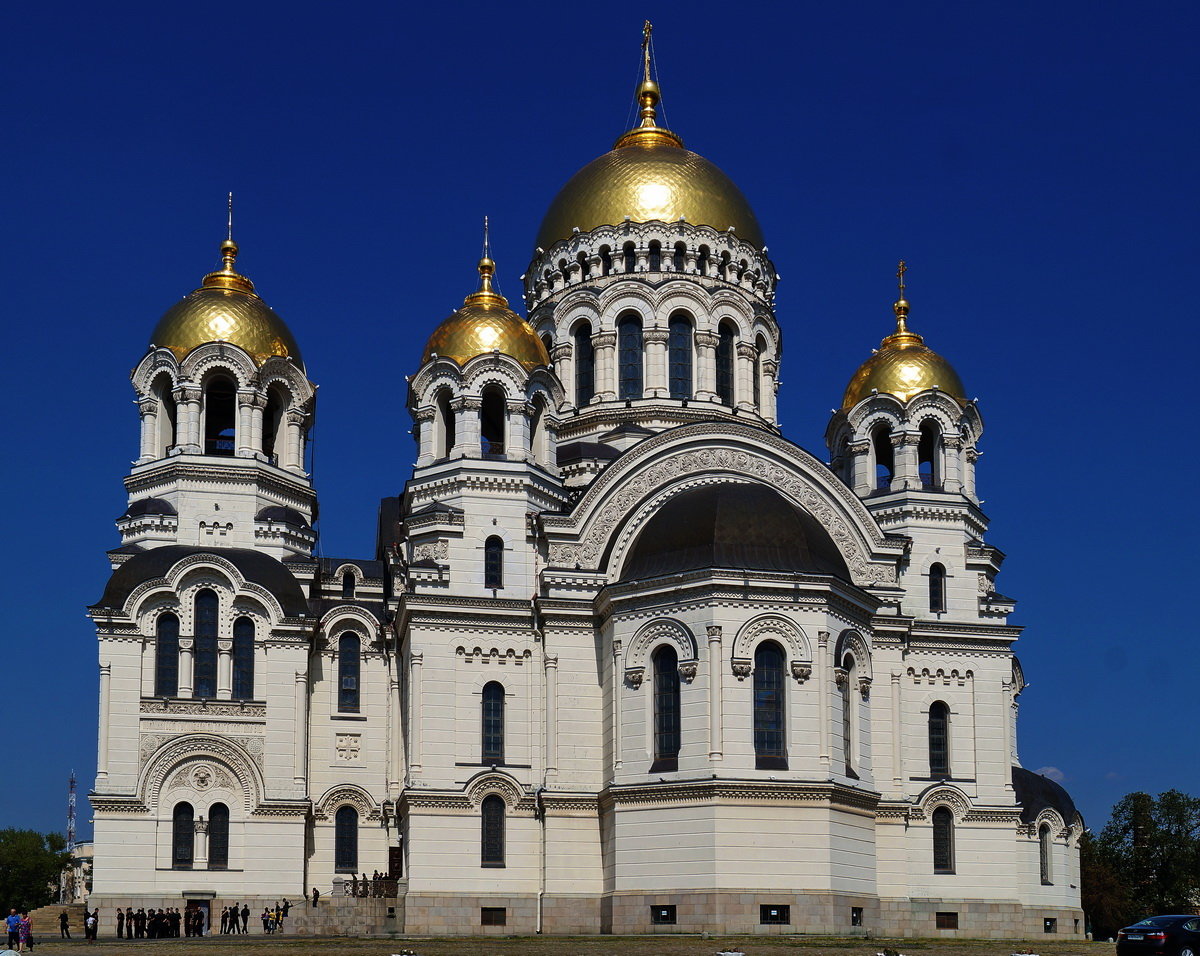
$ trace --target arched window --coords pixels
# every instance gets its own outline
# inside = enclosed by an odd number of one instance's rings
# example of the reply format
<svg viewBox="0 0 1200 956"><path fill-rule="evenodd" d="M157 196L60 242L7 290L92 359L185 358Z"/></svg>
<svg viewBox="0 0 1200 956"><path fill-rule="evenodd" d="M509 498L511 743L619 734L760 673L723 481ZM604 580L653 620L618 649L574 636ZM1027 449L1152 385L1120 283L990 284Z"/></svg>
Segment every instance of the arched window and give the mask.
<svg viewBox="0 0 1200 956"><path fill-rule="evenodd" d="M342 873L356 874L358 869L358 812L353 806L343 805L335 813L335 872Z"/></svg>
<svg viewBox="0 0 1200 956"><path fill-rule="evenodd" d="M193 697L198 698L215 698L217 687L217 643L219 602L215 592L207 589L198 592L195 599L194 672Z"/></svg>
<svg viewBox="0 0 1200 956"><path fill-rule="evenodd" d="M636 269L636 254L634 242L625 242L622 252L623 256L623 268L625 273L633 273Z"/></svg>
<svg viewBox="0 0 1200 956"><path fill-rule="evenodd" d="M764 642L756 648L754 662L753 734L757 769L787 769L784 715L784 654L780 647L772 642Z"/></svg>
<svg viewBox="0 0 1200 956"><path fill-rule="evenodd" d="M718 341L716 353L716 382L717 392L722 403L728 405L734 405L734 330L728 323L722 322L718 330Z"/></svg>
<svg viewBox="0 0 1200 956"><path fill-rule="evenodd" d="M876 475L876 488L882 490L890 490L894 469L893 447L891 440L891 427L886 423L880 423L873 428L871 435L871 440L874 456Z"/></svg>
<svg viewBox="0 0 1200 956"><path fill-rule="evenodd" d="M156 377L151 390L158 403L156 420L155 453L158 458L165 457L176 443L176 429L177 407L173 392L173 382L168 374L164 373Z"/></svg>
<svg viewBox="0 0 1200 956"><path fill-rule="evenodd" d="M936 701L930 707L928 717L928 740L930 777L950 777L949 744L949 709L947 704L941 701Z"/></svg>
<svg viewBox="0 0 1200 956"><path fill-rule="evenodd" d="M619 362L619 398L624 399L642 398L643 386L643 357L642 324L640 316L634 313L626 313L617 322Z"/></svg>
<svg viewBox="0 0 1200 956"><path fill-rule="evenodd" d="M919 470L922 488L926 490L940 491L943 483L942 466L942 450L941 429L936 421L927 419L921 423L918 447Z"/></svg>
<svg viewBox="0 0 1200 956"><path fill-rule="evenodd" d="M540 464L546 465L550 464L546 432L546 424L545 420L547 405L545 398L540 394L533 400L530 424L529 450L534 460Z"/></svg>
<svg viewBox="0 0 1200 956"><path fill-rule="evenodd" d="M946 569L941 563L933 563L929 571L929 611L937 613L946 612Z"/></svg>
<svg viewBox="0 0 1200 956"><path fill-rule="evenodd" d="M951 874L955 873L954 832L954 820L952 812L947 807L937 807L932 814L932 827L934 870L935 874Z"/></svg>
<svg viewBox="0 0 1200 956"><path fill-rule="evenodd" d="M855 769L857 754L856 728L857 724L853 697L855 685L857 681L856 662L853 655L848 654L843 658L844 682L841 690L842 728L846 776L857 777Z"/></svg>
<svg viewBox="0 0 1200 956"><path fill-rule="evenodd" d="M1051 829L1048 824L1044 823L1039 827L1039 852L1041 885L1052 885L1052 874L1051 869L1052 855L1052 840Z"/></svg>
<svg viewBox="0 0 1200 956"><path fill-rule="evenodd" d="M648 250L648 271L653 272L658 272L662 271L662 263L661 242L654 240L649 243Z"/></svg>
<svg viewBox="0 0 1200 956"><path fill-rule="evenodd" d="M591 325L585 322L577 327L574 334L575 379L576 405L582 407L588 404L595 394L594 381L595 360Z"/></svg>
<svg viewBox="0 0 1200 956"><path fill-rule="evenodd" d="M485 541L484 556L484 588L497 589L503 588L503 555L504 547L503 540L497 536L491 536Z"/></svg>
<svg viewBox="0 0 1200 956"><path fill-rule="evenodd" d="M700 275L705 276L709 274L711 258L711 254L709 248L705 245L701 245L698 250L697 261L697 270Z"/></svg>
<svg viewBox="0 0 1200 956"><path fill-rule="evenodd" d="M541 339L544 347L548 355L552 354L553 344L553 336L548 332L542 334ZM553 366L553 359L551 363Z"/></svg>
<svg viewBox="0 0 1200 956"><path fill-rule="evenodd" d="M590 278L590 265L586 255L582 252L579 252L577 256L577 261L579 265L580 273L581 278Z"/></svg>
<svg viewBox="0 0 1200 956"><path fill-rule="evenodd" d="M731 263L730 253L726 250L721 253L719 264L719 273L720 277L728 281L733 281L735 278L734 270Z"/></svg>
<svg viewBox="0 0 1200 956"><path fill-rule="evenodd" d="M693 345L692 324L687 314L683 312L675 312L670 317L668 326L669 330L669 394L672 399L691 399L693 392Z"/></svg>
<svg viewBox="0 0 1200 956"><path fill-rule="evenodd" d="M343 600L351 600L355 598L356 584L356 577L353 571L345 570L341 577L341 596Z"/></svg>
<svg viewBox="0 0 1200 956"><path fill-rule="evenodd" d="M504 760L504 743L505 693L503 685L495 681L491 681L484 686L482 694L482 746L481 751L483 764L502 764Z"/></svg>
<svg viewBox="0 0 1200 956"><path fill-rule="evenodd" d="M227 869L229 860L229 808L223 803L216 803L209 809L208 843L208 869Z"/></svg>
<svg viewBox="0 0 1200 956"><path fill-rule="evenodd" d="M680 695L680 683L677 654L674 648L664 644L656 650L652 658L654 681L654 761L649 772L673 771L678 769L678 754L681 746Z"/></svg>
<svg viewBox="0 0 1200 956"><path fill-rule="evenodd" d="M611 274L613 265L611 248L606 245L602 245L599 251L601 270L601 276L607 276Z"/></svg>
<svg viewBox="0 0 1200 956"><path fill-rule="evenodd" d="M480 413L482 445L481 450L484 457L505 457L505 437L507 413L505 395L501 388L494 386L484 387Z"/></svg>
<svg viewBox="0 0 1200 956"><path fill-rule="evenodd" d="M167 613L160 616L156 623L155 674L155 697L175 697L178 693L179 625L179 619L175 614Z"/></svg>
<svg viewBox="0 0 1200 956"><path fill-rule="evenodd" d="M451 391L447 389L440 389L436 396L437 412L437 429L435 433L435 457L440 460L450 456L456 443L456 430L455 413L451 406Z"/></svg>
<svg viewBox="0 0 1200 956"><path fill-rule="evenodd" d="M253 620L248 617L240 617L235 621L233 630L232 667L232 700L252 700L254 696L254 649L255 628Z"/></svg>
<svg viewBox="0 0 1200 956"><path fill-rule="evenodd" d="M173 813L172 842L172 868L177 869L191 869L194 857L194 810L192 804L185 802L181 802L175 806Z"/></svg>
<svg viewBox="0 0 1200 956"><path fill-rule="evenodd" d="M234 456L236 449L235 419L236 413L236 387L233 381L225 375L212 375L206 382L203 391L204 403L203 407L205 435L205 454L211 455Z"/></svg>
<svg viewBox="0 0 1200 956"><path fill-rule="evenodd" d="M682 242L677 242L674 247L673 256L673 270L678 273L683 273L686 268L686 245Z"/></svg>
<svg viewBox="0 0 1200 956"><path fill-rule="evenodd" d="M765 337L759 336L756 341L756 345L752 371L753 381L753 400L756 408L762 413L762 393L763 359L767 349Z"/></svg>
<svg viewBox="0 0 1200 956"><path fill-rule="evenodd" d="M276 387L268 390L268 401L263 413L263 427L262 450L272 464L278 464L284 443L280 440L283 434L287 401L287 396Z"/></svg>
<svg viewBox="0 0 1200 956"><path fill-rule="evenodd" d="M491 794L483 799L481 807L481 867L505 867L505 814L506 806L503 798L495 794Z"/></svg>
<svg viewBox="0 0 1200 956"><path fill-rule="evenodd" d="M346 632L340 635L338 649L338 685L339 689L338 708L340 712L358 712L360 708L360 690L359 686L361 646L359 636L353 632Z"/></svg>

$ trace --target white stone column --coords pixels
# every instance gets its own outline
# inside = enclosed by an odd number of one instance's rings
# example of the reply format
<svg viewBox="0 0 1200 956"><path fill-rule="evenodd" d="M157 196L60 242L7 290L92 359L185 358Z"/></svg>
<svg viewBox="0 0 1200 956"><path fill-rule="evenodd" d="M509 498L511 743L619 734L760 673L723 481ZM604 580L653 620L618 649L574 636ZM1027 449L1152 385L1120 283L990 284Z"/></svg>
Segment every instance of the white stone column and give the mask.
<svg viewBox="0 0 1200 956"><path fill-rule="evenodd" d="M392 673L389 678L390 736L390 745L391 749L389 767L389 793L398 792L403 784L405 763L404 754L402 700L398 674Z"/></svg>
<svg viewBox="0 0 1200 956"><path fill-rule="evenodd" d="M970 499L978 503L976 483L976 463L981 453L972 447L968 447L963 450L962 458L963 466L963 493Z"/></svg>
<svg viewBox="0 0 1200 956"><path fill-rule="evenodd" d="M285 454L276 456L281 466L296 474L303 474L304 468L303 428L306 417L305 413L300 409L292 408L285 413L286 433ZM261 423L261 409L259 415Z"/></svg>
<svg viewBox="0 0 1200 956"><path fill-rule="evenodd" d="M99 698L97 768L97 782L107 781L108 773L107 765L108 759L109 718L111 699L111 663L101 662L99 666L100 681Z"/></svg>
<svg viewBox="0 0 1200 956"><path fill-rule="evenodd" d="M178 445L185 454L203 454L203 440L201 425L201 403L202 393L198 387L178 386L173 393L176 401L177 415Z"/></svg>
<svg viewBox="0 0 1200 956"><path fill-rule="evenodd" d="M545 765L547 773L557 771L557 717L558 657L547 656L545 660L546 678L546 742Z"/></svg>
<svg viewBox="0 0 1200 956"><path fill-rule="evenodd" d="M593 335L593 344L595 359L595 395L602 401L613 401L617 399L616 384L617 373L616 362L616 348L617 336L615 332L603 332Z"/></svg>
<svg viewBox="0 0 1200 956"><path fill-rule="evenodd" d="M254 457L256 450L253 440L253 432L252 413L256 393L252 390L245 390L239 389L237 393L237 406L238 412L235 431L236 436L235 447L235 453L237 457Z"/></svg>
<svg viewBox="0 0 1200 956"><path fill-rule="evenodd" d="M918 454L920 433L908 431L895 431L890 435L893 448L893 475L890 487L890 491L921 489Z"/></svg>
<svg viewBox="0 0 1200 956"><path fill-rule="evenodd" d="M180 638L179 645L178 680L178 697L182 699L191 698L193 691L193 638Z"/></svg>
<svg viewBox="0 0 1200 956"><path fill-rule="evenodd" d="M194 832L193 869L207 869L208 859L208 822L201 816L193 822Z"/></svg>
<svg viewBox="0 0 1200 956"><path fill-rule="evenodd" d="M621 640L614 640L612 646L612 674L613 696L612 710L613 720L613 745L614 772L622 767L621 746L622 729L621 716L621 700L624 683L624 671L620 664L620 660L622 644Z"/></svg>
<svg viewBox="0 0 1200 956"><path fill-rule="evenodd" d="M533 407L521 400L506 402L505 407L506 416L505 433L505 456L508 460L525 461L533 457L530 441L529 423Z"/></svg>
<svg viewBox="0 0 1200 956"><path fill-rule="evenodd" d="M456 420L455 445L450 457L457 458L478 458L481 454L481 425L480 414L482 406L481 398L473 397L461 397L451 402L451 408Z"/></svg>
<svg viewBox="0 0 1200 956"><path fill-rule="evenodd" d="M415 466L421 468L433 463L436 456L436 411L432 408L421 408L414 413L414 423L418 439L418 459Z"/></svg>
<svg viewBox="0 0 1200 956"><path fill-rule="evenodd" d="M308 713L309 709L308 690L308 675L306 671L294 671L294 784L297 790L303 791L307 790L308 746Z"/></svg>
<svg viewBox="0 0 1200 956"><path fill-rule="evenodd" d="M830 683L834 677L829 663L830 653L829 644L830 632L821 629L818 633L817 678L818 687L820 762L827 771L831 765L830 698Z"/></svg>
<svg viewBox="0 0 1200 956"><path fill-rule="evenodd" d="M574 408L576 395L575 390L573 345L569 342L561 342L554 345L551 354L553 369L564 389L564 401L561 406L565 411Z"/></svg>
<svg viewBox="0 0 1200 956"><path fill-rule="evenodd" d="M954 436L942 436L939 452L941 457L942 477L942 489L948 493L961 493L962 489L961 467L962 451L962 440Z"/></svg>
<svg viewBox="0 0 1200 956"><path fill-rule="evenodd" d="M266 458L266 450L264 446L264 424L266 400L265 396L255 395L249 410L249 424L250 435L248 443L253 457ZM286 454L287 433L281 418L272 453L276 459L277 464L282 464Z"/></svg>
<svg viewBox="0 0 1200 956"><path fill-rule="evenodd" d="M902 794L904 789L903 782L904 773L903 760L903 733L901 692L902 694L902 674L894 671L891 675L891 684L892 704L891 708L892 738L893 790L897 795Z"/></svg>
<svg viewBox="0 0 1200 956"><path fill-rule="evenodd" d="M772 360L764 360L760 362L761 384L760 390L762 403L760 414L769 421L777 423L777 385L778 363Z"/></svg>
<svg viewBox="0 0 1200 956"><path fill-rule="evenodd" d="M695 347L695 369L696 387L695 396L697 401L716 401L718 397L716 391L716 351L720 338L714 333L698 331L694 335Z"/></svg>
<svg viewBox="0 0 1200 956"><path fill-rule="evenodd" d="M643 340L645 351L645 383L644 394L653 398L663 398L669 395L668 343L669 331L660 327L643 330Z"/></svg>
<svg viewBox="0 0 1200 956"><path fill-rule="evenodd" d="M723 756L723 704L724 658L722 648L723 631L720 625L707 626L710 705L709 710L710 730L709 761L720 761Z"/></svg>
<svg viewBox="0 0 1200 956"><path fill-rule="evenodd" d="M410 653L410 684L409 688L410 710L410 771L413 776L420 774L422 767L422 757L421 748L422 744L421 725L422 693L422 675L423 653L414 651Z"/></svg>
<svg viewBox="0 0 1200 956"><path fill-rule="evenodd" d="M157 431L158 401L152 397L139 399L138 404L140 420L140 453L137 464L140 464L155 460L159 456L157 446Z"/></svg>
<svg viewBox="0 0 1200 956"><path fill-rule="evenodd" d="M852 478L852 487L856 495L860 497L867 497L873 489L872 477L870 473L871 449L871 444L869 440L865 439L851 443L846 447L851 458Z"/></svg>
<svg viewBox="0 0 1200 956"><path fill-rule="evenodd" d="M217 699L228 700L232 698L232 651L233 645L232 640L218 640L217 698Z"/></svg>
<svg viewBox="0 0 1200 956"><path fill-rule="evenodd" d="M754 388L754 367L757 350L753 344L748 342L738 342L736 348L735 389L735 407L751 410L755 407L753 402Z"/></svg>
<svg viewBox="0 0 1200 956"><path fill-rule="evenodd" d="M1002 764L1005 768L1016 763L1015 714L1015 700L1013 694L1013 684L1009 681L1002 681L1001 685L1002 721L1004 725L1004 754L1005 758ZM1008 792L1013 789L1012 785L1011 774L1006 772L1004 782L1004 787Z"/></svg>

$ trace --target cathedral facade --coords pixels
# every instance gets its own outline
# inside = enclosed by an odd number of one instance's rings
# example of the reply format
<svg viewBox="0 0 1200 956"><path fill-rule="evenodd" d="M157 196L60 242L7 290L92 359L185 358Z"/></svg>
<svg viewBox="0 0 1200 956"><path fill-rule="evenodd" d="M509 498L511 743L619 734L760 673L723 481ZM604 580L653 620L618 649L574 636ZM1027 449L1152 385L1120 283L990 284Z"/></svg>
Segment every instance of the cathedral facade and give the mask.
<svg viewBox="0 0 1200 956"><path fill-rule="evenodd" d="M1078 812L1061 786L1019 767L1016 713L1025 678L1014 652L1013 602L995 587L1004 554L986 541L975 476L983 421L951 365L911 330L903 286L882 345L851 377L819 458L780 435L775 411L783 339L773 305L777 276L751 205L728 177L657 122L658 87L646 67L639 124L567 182L546 212L524 280L525 319L493 287L494 262L480 261L477 290L433 331L407 386L418 457L400 496L382 500L376 553L368 558L315 558L317 495L305 466L316 393L296 340L238 269L233 239L222 244L222 266L161 318L132 376L142 428L108 585L90 613L99 633L100 698L93 904L101 907L266 904L318 890L339 902L366 872L395 932L609 933L698 932L1002 936L1081 935Z"/></svg>

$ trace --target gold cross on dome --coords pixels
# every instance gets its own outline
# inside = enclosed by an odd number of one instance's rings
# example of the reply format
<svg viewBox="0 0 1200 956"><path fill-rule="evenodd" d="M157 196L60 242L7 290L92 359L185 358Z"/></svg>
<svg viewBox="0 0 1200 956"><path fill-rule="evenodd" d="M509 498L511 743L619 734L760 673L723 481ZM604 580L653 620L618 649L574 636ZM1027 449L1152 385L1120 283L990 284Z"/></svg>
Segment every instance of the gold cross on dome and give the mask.
<svg viewBox="0 0 1200 956"><path fill-rule="evenodd" d="M899 292L899 298L904 300L905 287L904 276L907 271L906 262L903 260L899 260L898 270L896 274L898 280Z"/></svg>
<svg viewBox="0 0 1200 956"><path fill-rule="evenodd" d="M642 48L644 64L644 78L648 83L651 79L650 52L650 45L652 30L652 26L651 21L647 20L644 23Z"/></svg>

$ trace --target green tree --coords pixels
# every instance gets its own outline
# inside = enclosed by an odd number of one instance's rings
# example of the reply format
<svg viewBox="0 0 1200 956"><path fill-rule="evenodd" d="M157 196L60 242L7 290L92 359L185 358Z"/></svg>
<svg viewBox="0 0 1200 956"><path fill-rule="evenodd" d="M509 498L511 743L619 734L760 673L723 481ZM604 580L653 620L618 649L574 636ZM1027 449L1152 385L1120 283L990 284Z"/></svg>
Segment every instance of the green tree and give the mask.
<svg viewBox="0 0 1200 956"><path fill-rule="evenodd" d="M57 833L41 834L34 830L0 829L0 904L6 913L9 907L32 909L53 902L56 896L60 876L70 859L64 836Z"/></svg>
<svg viewBox="0 0 1200 956"><path fill-rule="evenodd" d="M1142 792L1127 795L1114 807L1110 820L1097 841L1103 858L1116 868L1127 888L1134 917L1156 914L1191 912L1200 896L1200 799L1171 789L1155 798Z"/></svg>
<svg viewBox="0 0 1200 956"><path fill-rule="evenodd" d="M1081 903L1095 940L1114 938L1118 929L1136 920L1138 916L1127 885L1121 874L1120 865L1110 850L1098 840L1090 830L1085 830L1080 841L1081 885Z"/></svg>

